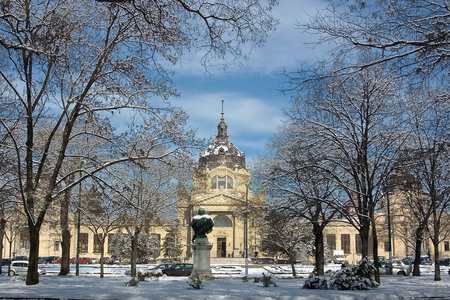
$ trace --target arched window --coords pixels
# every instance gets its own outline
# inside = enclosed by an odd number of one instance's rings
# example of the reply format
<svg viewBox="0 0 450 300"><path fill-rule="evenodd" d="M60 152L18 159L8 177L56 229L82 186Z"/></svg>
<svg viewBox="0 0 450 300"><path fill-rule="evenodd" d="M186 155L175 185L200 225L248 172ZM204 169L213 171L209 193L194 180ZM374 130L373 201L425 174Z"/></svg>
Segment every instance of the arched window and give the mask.
<svg viewBox="0 0 450 300"><path fill-rule="evenodd" d="M227 216L223 215L218 215L213 219L214 223L214 227L232 227L232 221Z"/></svg>
<svg viewBox="0 0 450 300"><path fill-rule="evenodd" d="M228 176L215 176L211 178L211 188L214 189L222 188L225 189L232 189L233 187L233 181L232 177Z"/></svg>

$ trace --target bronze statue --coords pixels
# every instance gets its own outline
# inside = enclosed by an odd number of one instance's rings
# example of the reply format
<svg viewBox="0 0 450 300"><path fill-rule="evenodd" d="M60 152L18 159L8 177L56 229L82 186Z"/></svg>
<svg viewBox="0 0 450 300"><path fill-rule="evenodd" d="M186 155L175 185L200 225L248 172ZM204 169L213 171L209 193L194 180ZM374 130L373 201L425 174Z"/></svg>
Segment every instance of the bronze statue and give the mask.
<svg viewBox="0 0 450 300"><path fill-rule="evenodd" d="M196 237L197 238L207 238L206 234L210 233L211 232L214 225L214 223L211 217L210 216L205 214L205 210L203 206L198 209L198 215L194 216L190 226L194 229L194 234L191 242L195 242Z"/></svg>

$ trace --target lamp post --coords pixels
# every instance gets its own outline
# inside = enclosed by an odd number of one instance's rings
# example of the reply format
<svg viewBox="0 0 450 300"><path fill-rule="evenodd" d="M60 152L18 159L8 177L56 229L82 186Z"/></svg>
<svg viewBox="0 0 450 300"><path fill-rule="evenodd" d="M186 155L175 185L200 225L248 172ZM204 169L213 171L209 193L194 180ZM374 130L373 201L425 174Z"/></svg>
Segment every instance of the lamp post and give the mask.
<svg viewBox="0 0 450 300"><path fill-rule="evenodd" d="M81 219L80 215L81 195L82 186L81 188L81 182L80 180L79 186L79 196L77 208L77 238L76 257L76 276L79 276L80 270L79 271L80 266L79 262L80 256L80 227ZM83 165L83 161L81 161L80 164L80 178L81 180L82 175L82 171L81 170Z"/></svg>
<svg viewBox="0 0 450 300"><path fill-rule="evenodd" d="M392 244L391 225L391 220L390 209L389 190L387 186L386 191L387 209L388 227L388 237L389 241L388 241L389 259L389 263L392 263Z"/></svg>
<svg viewBox="0 0 450 300"><path fill-rule="evenodd" d="M244 215L244 236L245 260L245 276L248 276L248 192L250 183L247 183L246 186L246 207Z"/></svg>

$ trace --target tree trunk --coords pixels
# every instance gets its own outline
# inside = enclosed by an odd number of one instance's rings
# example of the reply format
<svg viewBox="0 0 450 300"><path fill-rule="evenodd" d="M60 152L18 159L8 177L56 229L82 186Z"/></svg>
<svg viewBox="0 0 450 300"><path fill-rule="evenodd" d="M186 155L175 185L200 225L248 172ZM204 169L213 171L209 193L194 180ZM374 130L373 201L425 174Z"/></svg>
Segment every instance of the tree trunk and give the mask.
<svg viewBox="0 0 450 300"><path fill-rule="evenodd" d="M61 267L59 275L68 275L70 272L70 237L71 239L70 230L67 228L62 231L62 237L61 248L62 252L61 259Z"/></svg>
<svg viewBox="0 0 450 300"><path fill-rule="evenodd" d="M421 253L423 238L423 233L424 227L420 226L419 226L416 231L415 251L415 256L413 268L413 276L420 276L420 267L419 265L420 261Z"/></svg>
<svg viewBox="0 0 450 300"><path fill-rule="evenodd" d="M295 278L297 274L296 275L295 264L295 257L291 256L290 255L289 259L292 271L293 277Z"/></svg>
<svg viewBox="0 0 450 300"><path fill-rule="evenodd" d="M130 260L131 266L131 276L134 277L136 276L136 269L137 255L137 251L138 237L139 233L137 232L135 232L131 239L131 256Z"/></svg>
<svg viewBox="0 0 450 300"><path fill-rule="evenodd" d="M30 248L29 255L28 270L26 280L26 285L34 285L39 283L38 265L39 249L39 240L40 224L34 225L31 220L28 220L30 240Z"/></svg>
<svg viewBox="0 0 450 300"><path fill-rule="evenodd" d="M361 240L361 252L362 258L367 258L369 254L368 250L369 248L369 227L367 226L362 226L359 231L360 236Z"/></svg>
<svg viewBox="0 0 450 300"><path fill-rule="evenodd" d="M71 188L65 191L64 195L61 200L60 217L60 222L62 238L61 247L62 252L61 259L61 267L59 275L66 275L70 273L70 239L71 237L69 227L69 203L71 192ZM69 178L68 185L72 182Z"/></svg>
<svg viewBox="0 0 450 300"><path fill-rule="evenodd" d="M317 275L321 276L324 275L324 250L323 231L323 227L317 223L313 223L313 233L315 238L314 242L315 248L314 252L315 256L315 266L317 274Z"/></svg>
<svg viewBox="0 0 450 300"><path fill-rule="evenodd" d="M61 257L61 267L59 275L65 275L69 274L70 270L70 232L68 226L68 200L67 195L71 193L67 191L66 192L61 203L60 217L61 229L62 238L61 247L62 252Z"/></svg>
<svg viewBox="0 0 450 300"><path fill-rule="evenodd" d="M9 242L9 255L8 272L8 276L10 276L11 267L12 255L12 249L13 241L12 236L11 234L11 238Z"/></svg>
<svg viewBox="0 0 450 300"><path fill-rule="evenodd" d="M440 281L441 279L440 275L439 256L439 240L440 226L440 222L436 206L437 198L435 190L433 184L433 187L430 194L432 198L433 218L433 233L432 238L431 238L434 250L434 256L435 268L434 281Z"/></svg>
<svg viewBox="0 0 450 300"><path fill-rule="evenodd" d="M434 260L435 266L434 277L434 281L440 281L441 279L440 273L439 256L439 242L438 238L440 237L435 237L433 241L434 253Z"/></svg>
<svg viewBox="0 0 450 300"><path fill-rule="evenodd" d="M370 210L370 215L372 227L371 225L372 232L373 246L373 253L375 272L375 281L380 284L381 284L380 274L379 269L378 248L378 241L376 225L375 220L374 208L372 207Z"/></svg>
<svg viewBox="0 0 450 300"><path fill-rule="evenodd" d="M100 278L104 278L104 249L105 239L107 235L104 235L101 240L100 251Z"/></svg>
<svg viewBox="0 0 450 300"><path fill-rule="evenodd" d="M4 246L3 243L4 235L6 227L6 220L2 217L0 220L0 260L4 259L3 258L3 250ZM0 274L2 274L2 269L0 266Z"/></svg>

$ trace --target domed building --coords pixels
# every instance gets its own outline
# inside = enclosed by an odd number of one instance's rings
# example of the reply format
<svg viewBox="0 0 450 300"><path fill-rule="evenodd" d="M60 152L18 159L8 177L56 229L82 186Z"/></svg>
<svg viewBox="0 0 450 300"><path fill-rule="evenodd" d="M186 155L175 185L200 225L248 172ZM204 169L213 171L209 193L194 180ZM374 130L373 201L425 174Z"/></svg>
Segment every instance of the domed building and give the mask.
<svg viewBox="0 0 450 300"><path fill-rule="evenodd" d="M190 245L192 241L193 232L190 226L190 222L200 206L203 206L214 221L213 231L208 236L209 242L213 244L211 252L211 258L240 258L245 257L245 246L247 241L249 257L254 256L260 241L260 234L254 220L262 216L258 208L264 208L266 201L264 192L254 196L251 190L251 177L250 168L246 166L245 153L241 151L228 139L227 126L223 114L217 127L217 135L215 141L200 153L198 166L194 169L193 186L190 195L186 192L179 192L177 209L178 213L179 243L185 244L184 253L186 258L190 258L192 254ZM245 222L245 214L248 210L247 222ZM246 240L245 223L247 224L247 238Z"/></svg>

